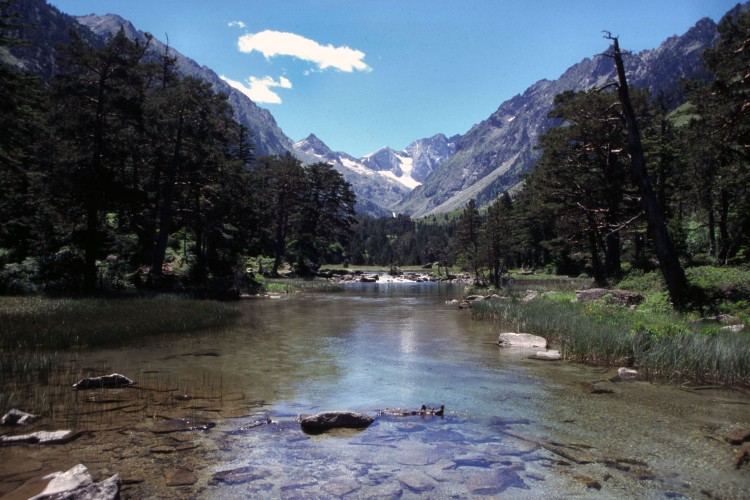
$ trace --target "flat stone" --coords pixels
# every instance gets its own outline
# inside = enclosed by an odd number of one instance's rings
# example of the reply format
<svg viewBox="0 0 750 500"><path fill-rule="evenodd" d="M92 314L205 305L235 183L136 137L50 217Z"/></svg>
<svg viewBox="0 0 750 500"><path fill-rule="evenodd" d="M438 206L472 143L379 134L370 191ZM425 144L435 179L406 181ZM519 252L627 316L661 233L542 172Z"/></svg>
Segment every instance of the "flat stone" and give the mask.
<svg viewBox="0 0 750 500"><path fill-rule="evenodd" d="M40 444L44 445L51 444L65 444L75 439L80 436L80 432L75 432L71 430L60 430L58 431L39 431L29 434L13 436L0 436L0 444Z"/></svg>
<svg viewBox="0 0 750 500"><path fill-rule="evenodd" d="M182 486L189 486L195 484L198 479L197 475L191 471L186 469L170 469L165 472L165 478L167 486L173 487Z"/></svg>
<svg viewBox="0 0 750 500"><path fill-rule="evenodd" d="M229 470L221 471L214 474L211 481L214 483L218 482L226 484L240 484L265 478L269 475L267 471L263 471L251 466L248 466Z"/></svg>
<svg viewBox="0 0 750 500"><path fill-rule="evenodd" d="M546 339L542 337L527 333L519 333L508 332L499 334L498 343L501 347L514 347L546 349L547 345Z"/></svg>
<svg viewBox="0 0 750 500"><path fill-rule="evenodd" d="M548 361L554 361L561 360L562 356L558 350L549 350L545 351L539 351L529 357L530 359L534 359Z"/></svg>
<svg viewBox="0 0 750 500"><path fill-rule="evenodd" d="M73 385L73 388L77 390L87 389L110 388L128 387L134 385L134 381L123 375L116 373L111 374L98 377L85 378Z"/></svg>
<svg viewBox="0 0 750 500"><path fill-rule="evenodd" d="M406 471L397 475L396 478L403 486L415 493L424 493L435 488L434 482L430 477L423 473L415 471Z"/></svg>
<svg viewBox="0 0 750 500"><path fill-rule="evenodd" d="M573 474L572 477L577 481L585 486L589 489L593 489L600 490L602 486L600 482L588 476L581 474Z"/></svg>
<svg viewBox="0 0 750 500"><path fill-rule="evenodd" d="M174 418L165 420L159 421L153 425L150 430L156 434L163 434L176 432L193 431L205 431L214 427L215 423L206 419L196 418Z"/></svg>
<svg viewBox="0 0 750 500"><path fill-rule="evenodd" d="M479 473L471 476L467 483L467 487L472 495L499 495L510 487L525 488L525 484L516 471L500 469Z"/></svg>
<svg viewBox="0 0 750 500"><path fill-rule="evenodd" d="M28 458L23 459L3 460L2 466L0 468L0 477L10 477L36 471L42 468L42 462Z"/></svg>

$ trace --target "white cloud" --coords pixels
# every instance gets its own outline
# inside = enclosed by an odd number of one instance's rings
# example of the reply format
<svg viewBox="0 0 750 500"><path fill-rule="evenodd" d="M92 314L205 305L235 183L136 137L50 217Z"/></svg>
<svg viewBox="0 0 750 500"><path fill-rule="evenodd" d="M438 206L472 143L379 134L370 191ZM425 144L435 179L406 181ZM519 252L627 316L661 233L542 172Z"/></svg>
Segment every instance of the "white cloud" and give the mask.
<svg viewBox="0 0 750 500"><path fill-rule="evenodd" d="M281 97L271 89L276 87L288 89L292 88L292 84L290 80L282 76L276 82L272 77L268 76L262 78L250 77L247 80L247 84L238 81L232 80L222 75L220 78L232 87L238 90L257 103L280 104L282 103Z"/></svg>
<svg viewBox="0 0 750 500"><path fill-rule="evenodd" d="M237 27L242 29L246 28L246 23L240 20L236 21L231 21L226 24L230 27Z"/></svg>
<svg viewBox="0 0 750 500"><path fill-rule="evenodd" d="M314 63L321 69L333 68L344 72L361 71L370 71L371 69L363 60L365 56L364 52L344 46L336 47L329 45L322 45L315 41L293 33L266 30L258 33L242 35L238 40L238 47L241 52L249 53L257 50L267 58L278 56L290 56Z"/></svg>

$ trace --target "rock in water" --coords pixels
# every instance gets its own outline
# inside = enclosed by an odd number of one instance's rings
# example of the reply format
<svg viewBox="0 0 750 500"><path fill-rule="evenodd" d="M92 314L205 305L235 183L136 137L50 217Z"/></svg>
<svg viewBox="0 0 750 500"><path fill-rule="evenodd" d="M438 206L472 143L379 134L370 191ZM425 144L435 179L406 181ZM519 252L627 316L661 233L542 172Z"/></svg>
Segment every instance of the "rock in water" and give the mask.
<svg viewBox="0 0 750 500"><path fill-rule="evenodd" d="M83 379L73 385L73 388L77 390L85 389L106 388L113 388L126 387L135 385L134 381L118 373L113 373L113 374Z"/></svg>
<svg viewBox="0 0 750 500"><path fill-rule="evenodd" d="M546 351L539 351L529 357L532 359L551 361L561 360L561 353L557 350L550 350Z"/></svg>
<svg viewBox="0 0 750 500"><path fill-rule="evenodd" d="M500 333L498 340L498 344L502 347L510 347L537 348L546 349L547 345L546 339L542 337L527 333L516 333L508 332L506 333Z"/></svg>
<svg viewBox="0 0 750 500"><path fill-rule="evenodd" d="M114 500L119 497L121 482L118 474L96 484L85 465L79 464L65 472L57 472L44 476L43 480L49 480L44 490L31 499L37 500L57 498L76 499Z"/></svg>
<svg viewBox="0 0 750 500"><path fill-rule="evenodd" d="M36 416L22 411L17 409L12 409L5 414L0 421L1 425L19 425L24 426L36 420Z"/></svg>
<svg viewBox="0 0 750 500"><path fill-rule="evenodd" d="M365 414L347 411L333 411L329 412L324 412L313 415L300 415L299 420L303 431L311 433L320 433L331 429L340 428L347 428L364 429L374 422L374 418Z"/></svg>
<svg viewBox="0 0 750 500"><path fill-rule="evenodd" d="M638 373L636 370L630 369L624 367L620 367L619 369L618 367L618 377L622 380L629 380L634 379L638 377Z"/></svg>

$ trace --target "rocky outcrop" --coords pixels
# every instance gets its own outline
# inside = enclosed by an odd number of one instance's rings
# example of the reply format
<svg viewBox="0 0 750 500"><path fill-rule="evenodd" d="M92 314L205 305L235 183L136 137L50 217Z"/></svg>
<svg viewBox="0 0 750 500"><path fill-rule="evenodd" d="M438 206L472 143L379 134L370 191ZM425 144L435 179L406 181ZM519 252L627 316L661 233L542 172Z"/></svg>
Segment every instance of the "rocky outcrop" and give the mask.
<svg viewBox="0 0 750 500"><path fill-rule="evenodd" d="M113 374L96 377L84 378L72 386L75 390L87 389L114 388L128 387L136 384L134 381L123 375L116 373L111 373Z"/></svg>
<svg viewBox="0 0 750 500"><path fill-rule="evenodd" d="M517 333L507 332L499 334L498 343L499 347L514 347L534 349L546 349L547 345L546 339L542 337L527 333Z"/></svg>
<svg viewBox="0 0 750 500"><path fill-rule="evenodd" d="M347 428L362 429L366 428L374 422L374 418L366 414L348 411L331 411L310 415L306 414L300 415L299 419L302 430L308 433L321 433L331 429L342 428Z"/></svg>

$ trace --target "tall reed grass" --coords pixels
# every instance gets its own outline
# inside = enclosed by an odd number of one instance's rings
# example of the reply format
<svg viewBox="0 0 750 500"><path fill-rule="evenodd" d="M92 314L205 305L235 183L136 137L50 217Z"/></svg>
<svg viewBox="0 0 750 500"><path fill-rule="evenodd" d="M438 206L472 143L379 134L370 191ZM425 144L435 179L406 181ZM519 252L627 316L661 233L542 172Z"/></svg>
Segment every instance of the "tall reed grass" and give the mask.
<svg viewBox="0 0 750 500"><path fill-rule="evenodd" d="M47 350L66 349L73 347L115 345L127 340L167 332L178 333L203 328L226 325L239 314L238 309L230 304L215 301L188 299L173 296L159 296L147 298L102 299L55 299L40 297L0 297L0 350L35 349Z"/></svg>
<svg viewBox="0 0 750 500"><path fill-rule="evenodd" d="M559 343L562 355L567 359L595 364L633 366L650 376L677 382L715 383L750 386L750 335L745 333L701 332L676 313L645 313L616 306L543 298L524 303L520 301L481 301L472 304L471 313L474 319L498 321L511 330L529 332L543 336L553 343Z"/></svg>

